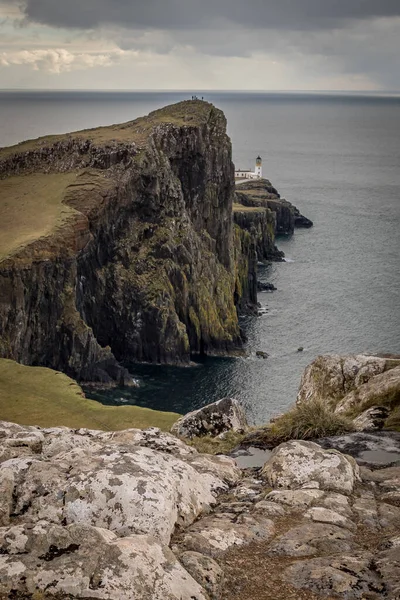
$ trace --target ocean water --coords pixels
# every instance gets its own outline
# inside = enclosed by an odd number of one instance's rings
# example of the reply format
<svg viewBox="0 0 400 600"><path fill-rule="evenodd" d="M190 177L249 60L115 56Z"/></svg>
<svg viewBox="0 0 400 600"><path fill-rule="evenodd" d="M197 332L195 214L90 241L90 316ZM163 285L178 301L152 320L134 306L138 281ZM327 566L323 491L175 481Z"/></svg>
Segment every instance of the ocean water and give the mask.
<svg viewBox="0 0 400 600"><path fill-rule="evenodd" d="M286 254L287 262L260 268L260 278L273 282L279 290L273 293L260 293L259 300L267 310L262 317L246 317L242 324L248 336L249 357L233 359L205 359L195 367L184 368L131 365L131 371L140 381L140 388L90 394L105 403L131 403L158 409L185 412L227 395L242 399L251 420L257 423L265 422L270 416L286 409L294 402L302 371L317 355L325 353L382 352L400 352L400 97L291 94L199 93L225 111L233 144L234 161L237 167L250 168L259 153L263 158L263 172L287 199L314 221L314 229L297 231L291 238L278 239L278 245ZM40 93L0 92L0 147L45 134L69 131L129 120L169 103L188 98L193 93L85 93ZM270 355L266 360L255 357L255 350L264 350ZM303 353L296 352L299 346L305 347Z"/></svg>

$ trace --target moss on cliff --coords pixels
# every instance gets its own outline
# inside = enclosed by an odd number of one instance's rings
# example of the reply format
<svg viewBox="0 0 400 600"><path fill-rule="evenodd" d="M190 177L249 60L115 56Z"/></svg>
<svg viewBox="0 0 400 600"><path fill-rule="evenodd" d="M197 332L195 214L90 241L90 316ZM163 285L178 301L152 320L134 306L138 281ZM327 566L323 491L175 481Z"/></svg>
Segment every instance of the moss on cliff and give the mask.
<svg viewBox="0 0 400 600"><path fill-rule="evenodd" d="M44 427L59 426L65 426L73 428L86 428L106 430L120 430L128 428L143 428L151 426L156 426L166 431L170 429L173 423L179 418L179 414L155 411L134 406L125 406L117 407L105 406L95 401L86 399L82 390L76 382L62 373L45 368L24 366L10 360L0 359L0 419L25 425L36 425Z"/></svg>
<svg viewBox="0 0 400 600"><path fill-rule="evenodd" d="M188 363L191 353L226 354L241 349L242 342L236 307L250 290L245 281L246 271L254 284L255 269L246 265L246 261L255 257L249 241L243 236L243 245L233 250L232 221L232 203L234 196L234 172L224 114L206 102L188 101L171 106L129 123L31 141L0 151L0 188L15 178L19 183L20 202L24 183L39 178L44 182L67 181L62 189L47 189L53 207L70 212L75 220L68 219L60 226L53 220L51 235L42 236L37 227L30 231L29 243L0 265L1 302L0 307L0 334L5 341L0 347L0 356L12 357L25 363L41 364L65 371L77 379L109 383L120 377L115 358L164 363ZM233 262L234 252L240 263L240 287ZM38 210L35 217L40 225L43 214ZM34 207L40 193L31 195ZM242 247L245 255L239 257Z"/></svg>

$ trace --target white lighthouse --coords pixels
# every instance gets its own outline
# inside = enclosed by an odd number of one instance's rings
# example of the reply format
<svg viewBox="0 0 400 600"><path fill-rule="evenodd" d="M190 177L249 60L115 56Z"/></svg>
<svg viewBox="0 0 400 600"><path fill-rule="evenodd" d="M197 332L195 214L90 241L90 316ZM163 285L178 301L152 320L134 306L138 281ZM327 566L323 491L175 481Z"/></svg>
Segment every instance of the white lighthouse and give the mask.
<svg viewBox="0 0 400 600"><path fill-rule="evenodd" d="M250 170L236 169L235 172L235 178L237 182L244 179L262 179L262 160L259 155L256 159L255 168L254 172Z"/></svg>
<svg viewBox="0 0 400 600"><path fill-rule="evenodd" d="M262 178L262 160L260 156L258 154L258 156L256 159L255 174L257 178Z"/></svg>

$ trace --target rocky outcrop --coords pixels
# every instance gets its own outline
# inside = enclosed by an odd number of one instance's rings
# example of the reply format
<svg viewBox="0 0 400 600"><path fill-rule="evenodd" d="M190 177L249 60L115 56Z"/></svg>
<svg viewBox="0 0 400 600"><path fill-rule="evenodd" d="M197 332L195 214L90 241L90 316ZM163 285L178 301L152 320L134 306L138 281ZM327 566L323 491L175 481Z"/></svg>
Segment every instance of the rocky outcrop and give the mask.
<svg viewBox="0 0 400 600"><path fill-rule="evenodd" d="M277 235L289 235L293 234L295 227L304 227L308 228L313 226L312 221L301 214L299 209L286 200L280 197L278 191L274 188L269 180L263 179L259 180L251 180L241 183L236 186L236 202L246 207L261 208L268 209L269 220L271 217L271 212L274 223L274 233Z"/></svg>
<svg viewBox="0 0 400 600"><path fill-rule="evenodd" d="M189 439L206 435L214 437L229 431L242 432L248 428L248 423L244 409L236 399L229 398L225 398L189 413L180 418L172 427L171 432L180 437Z"/></svg>
<svg viewBox="0 0 400 600"><path fill-rule="evenodd" d="M29 142L2 151L0 158L0 186L16 185L28 185L27 202L36 202L35 192L46 195L50 180L60 194L62 211L52 230L45 235L10 250L0 263L0 356L12 358L27 364L39 364L61 370L80 380L95 380L103 383L121 379L126 383L130 380L115 359L171 363L188 363L191 353L226 354L241 348L242 338L238 323L236 306L256 301L256 283L254 242L242 235L234 235L232 225L232 202L234 194L234 180L230 141L226 134L225 115L208 103L195 101L181 103L153 113L148 117L124 124Z"/></svg>
<svg viewBox="0 0 400 600"><path fill-rule="evenodd" d="M275 244L275 239L276 219L274 213L270 210L263 207L248 207L239 203L235 203L233 207L234 221L235 225L241 229L247 231L252 237L254 241L258 261L279 261L283 260L284 253L277 248ZM239 200L242 194L236 194L236 200Z"/></svg>
<svg viewBox="0 0 400 600"><path fill-rule="evenodd" d="M201 455L175 437L155 429L108 432L62 428L41 429L0 422L0 598L42 598L64 600L72 598L178 600L250 600L259 591L275 600L299 599L396 600L400 587L398 528L400 520L400 467L373 470L358 468L354 460L336 451L327 451L317 444L293 441L277 447L263 468L240 471L229 457Z"/></svg>
<svg viewBox="0 0 400 600"><path fill-rule="evenodd" d="M262 474L273 487L292 489L298 488L305 484L313 484L313 488L334 491L346 494L350 494L353 490L356 482L359 477L358 468L355 462L350 460L336 451L323 451L319 445L311 442L303 441L289 441L277 447L263 469Z"/></svg>
<svg viewBox="0 0 400 600"><path fill-rule="evenodd" d="M318 400L322 400L336 413L354 417L354 427L359 430L371 430L396 425L399 419L400 395L400 359L396 356L382 357L378 356L358 355L341 356L337 355L318 356L306 369L302 377L296 404Z"/></svg>

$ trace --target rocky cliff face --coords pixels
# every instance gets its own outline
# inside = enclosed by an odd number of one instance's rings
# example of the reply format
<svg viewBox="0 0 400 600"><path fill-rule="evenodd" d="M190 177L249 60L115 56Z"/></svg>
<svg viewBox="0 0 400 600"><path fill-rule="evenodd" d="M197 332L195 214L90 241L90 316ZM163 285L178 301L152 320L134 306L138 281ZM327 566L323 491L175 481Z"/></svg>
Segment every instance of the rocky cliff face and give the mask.
<svg viewBox="0 0 400 600"><path fill-rule="evenodd" d="M265 258L274 259L280 256L276 252L274 244L275 239L273 234L280 235L289 235L293 234L295 227L304 227L308 228L313 226L312 221L305 217L300 213L299 209L286 200L280 197L279 193L269 180L265 179L259 180L251 180L238 184L236 188L237 192L236 197L239 204L249 208L262 209L267 213L269 240L267 246L266 257L261 256L260 259ZM272 223L274 223L272 232Z"/></svg>
<svg viewBox="0 0 400 600"><path fill-rule="evenodd" d="M41 198L31 192L40 176L40 194L45 194L50 178L59 178L62 213L49 232L3 254L0 264L0 354L28 364L40 364L63 370L79 379L107 381L128 377L114 359L177 363L188 362L192 353L225 353L237 350L242 344L235 301L239 304L248 287L246 278L251 275L247 259L252 257L251 241L234 239L232 217L234 183L230 141L226 134L225 116L210 104L202 102L184 102L153 113L146 118L122 125L29 142L0 152L0 185L28 186L28 203L37 202L41 211Z"/></svg>

